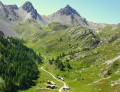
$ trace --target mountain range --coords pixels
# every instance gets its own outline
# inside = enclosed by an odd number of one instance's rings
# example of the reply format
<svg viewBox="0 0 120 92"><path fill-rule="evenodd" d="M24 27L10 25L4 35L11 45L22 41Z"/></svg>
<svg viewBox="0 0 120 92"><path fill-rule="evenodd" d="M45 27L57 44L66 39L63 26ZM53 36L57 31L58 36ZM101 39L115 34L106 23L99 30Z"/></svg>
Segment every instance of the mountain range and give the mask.
<svg viewBox="0 0 120 92"><path fill-rule="evenodd" d="M71 6L67 5L66 4L65 8L63 8L52 14L48 16L44 16L40 15L34 7L31 2L28 1L24 3L21 7L19 7L16 5L4 5L0 0L0 18L3 19L8 22L12 25L18 25L25 22L29 20L33 20L37 22L37 24L38 22L41 27L45 26L50 23L54 22L58 22L69 25L70 26L82 26L94 29L98 29L99 27L103 27L107 24L99 24L93 23L88 21L84 18L74 9Z"/></svg>

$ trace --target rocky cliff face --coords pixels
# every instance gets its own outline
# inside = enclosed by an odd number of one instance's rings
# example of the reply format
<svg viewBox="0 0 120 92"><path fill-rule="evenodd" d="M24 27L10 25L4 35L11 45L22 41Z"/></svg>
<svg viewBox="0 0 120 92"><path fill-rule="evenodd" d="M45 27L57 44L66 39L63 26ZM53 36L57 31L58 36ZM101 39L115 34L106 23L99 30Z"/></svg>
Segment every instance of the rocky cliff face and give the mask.
<svg viewBox="0 0 120 92"><path fill-rule="evenodd" d="M22 7L20 7L18 11L17 11L19 15L23 18L23 20L31 19L35 19L41 26L46 26L44 25L48 24L46 20L39 15L37 11L33 6L31 2L28 1L24 3ZM22 17L21 15L22 13ZM24 16L23 17L23 15L24 15Z"/></svg>
<svg viewBox="0 0 120 92"><path fill-rule="evenodd" d="M27 1L27 2L24 3L22 7L23 9L29 13L29 12L33 12L31 11L35 9L34 8L32 4L32 3Z"/></svg>
<svg viewBox="0 0 120 92"><path fill-rule="evenodd" d="M3 3L0 1L0 16L7 18L9 14L9 13Z"/></svg>
<svg viewBox="0 0 120 92"><path fill-rule="evenodd" d="M17 15L17 13L15 12L15 10L18 10L18 8L17 5L5 5L2 2L0 2L0 18L4 18L12 23L13 23L13 24L17 22L16 18L19 18L19 16ZM13 22L15 22L13 23Z"/></svg>
<svg viewBox="0 0 120 92"><path fill-rule="evenodd" d="M27 13L28 13L32 12L31 13L32 18L37 19L37 15L38 16L40 15L38 14L36 8L35 10L32 4L32 3L27 1L28 2L25 2L23 6L22 5L23 10L27 11Z"/></svg>
<svg viewBox="0 0 120 92"><path fill-rule="evenodd" d="M15 16L18 17L18 16L15 11L16 10L18 9L17 5L4 5L1 1L0 4L0 16L7 18L11 16Z"/></svg>
<svg viewBox="0 0 120 92"><path fill-rule="evenodd" d="M22 6L18 8L17 5L4 5L1 1L0 4L0 17L5 18L11 22L9 23L16 24L19 22L24 22L29 19L33 19L37 21L41 26L43 26L49 23L46 22L48 21L46 21L38 14L37 10L33 7L32 3L27 1L27 2L24 3L23 6Z"/></svg>
<svg viewBox="0 0 120 92"><path fill-rule="evenodd" d="M15 10L19 10L18 9L17 5L5 5L5 7L8 13L8 16L12 16L15 17L13 16L20 17L16 14Z"/></svg>
<svg viewBox="0 0 120 92"><path fill-rule="evenodd" d="M71 7L71 6L68 5L64 8L59 10L57 13L59 13L59 14L68 16L72 14L76 14L76 15L80 16L80 15L76 10Z"/></svg>

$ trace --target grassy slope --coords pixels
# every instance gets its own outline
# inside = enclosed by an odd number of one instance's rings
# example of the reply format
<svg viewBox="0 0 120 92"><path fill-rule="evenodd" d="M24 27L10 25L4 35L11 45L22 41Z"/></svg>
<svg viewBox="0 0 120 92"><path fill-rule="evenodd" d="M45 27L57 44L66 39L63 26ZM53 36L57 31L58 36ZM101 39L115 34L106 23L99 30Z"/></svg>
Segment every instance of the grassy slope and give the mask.
<svg viewBox="0 0 120 92"><path fill-rule="evenodd" d="M85 30L88 32L89 32L88 29L80 27L77 27L69 28L66 30L61 30L55 31L48 28L43 28L46 30L38 30L30 29L35 31L29 34L31 34L30 38L31 37L26 45L29 47L33 48L36 52L41 52L43 57L47 59L45 62L46 69L52 73L57 76L58 75L63 76L65 77L65 81L67 84L67 85L71 87L71 92L79 92L80 90L83 92L108 92L112 92L116 90L120 91L119 84L117 84L113 86L110 85L112 81L116 82L119 78L119 73L114 73L117 71L119 72L119 67L120 69L119 63L117 67L118 68L114 67L112 68L107 66L113 66L115 65L113 64L106 66L101 64L105 62L104 61L111 59L118 55L119 55L120 51L119 46L120 46L119 41L120 43L119 36L120 31L118 26L117 28L114 26L107 26L99 31L98 33L95 33L96 37L95 39L94 36L89 33L90 34L88 35L84 35L83 38L79 38L84 34ZM50 58L55 57L58 55L59 55L64 52L67 54L70 51L79 51L75 53L74 54L70 60L71 65L73 68L72 70L68 72L69 71L62 72L58 69L56 69L54 65L48 65L50 64L46 61ZM96 49L92 48L90 50L84 51L83 49L87 47L90 47L93 42L97 40L99 40L101 41ZM39 78L40 81L46 81L49 76L48 74L42 72L41 75L46 79L43 79ZM35 90L39 85L43 87L42 85L45 85L46 82L42 82L44 83L38 83L37 86L33 87L27 91ZM105 74L104 75L104 71L108 71L109 69L112 73L111 75ZM103 78L105 78L110 77L108 76L112 76L108 79L104 79L95 83L93 83L93 82ZM67 55L65 56L67 57L62 58L63 61L67 58L71 56ZM46 53L50 53L50 55L45 55ZM27 27L25 26L19 27L22 28ZM58 83L59 87L62 85ZM101 71L103 76L99 76L101 75ZM47 90L43 92L48 92L48 90ZM52 89L51 92L53 92ZM18 29L17 27L16 30ZM92 85L87 85L90 84Z"/></svg>

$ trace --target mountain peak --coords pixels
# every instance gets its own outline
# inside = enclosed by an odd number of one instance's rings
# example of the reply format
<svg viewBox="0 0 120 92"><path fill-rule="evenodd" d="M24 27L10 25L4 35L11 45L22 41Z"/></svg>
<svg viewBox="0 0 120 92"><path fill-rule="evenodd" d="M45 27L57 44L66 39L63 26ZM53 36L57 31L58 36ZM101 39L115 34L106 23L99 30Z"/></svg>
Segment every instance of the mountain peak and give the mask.
<svg viewBox="0 0 120 92"><path fill-rule="evenodd" d="M14 5L11 6L15 9L18 9L18 6L16 4Z"/></svg>
<svg viewBox="0 0 120 92"><path fill-rule="evenodd" d="M73 8L69 5L66 5L65 8Z"/></svg>
<svg viewBox="0 0 120 92"><path fill-rule="evenodd" d="M27 4L31 5L33 4L29 1L27 1L23 4L27 5Z"/></svg>
<svg viewBox="0 0 120 92"><path fill-rule="evenodd" d="M28 12L28 13L32 11L33 9L34 11L34 8L31 2L28 1L23 4L22 8Z"/></svg>
<svg viewBox="0 0 120 92"><path fill-rule="evenodd" d="M0 0L0 6L4 6L2 2Z"/></svg>
<svg viewBox="0 0 120 92"><path fill-rule="evenodd" d="M68 15L66 16L70 15L75 14L79 16L81 15L74 9L69 5L66 5L65 8L60 9L62 10L57 11L63 15Z"/></svg>
<svg viewBox="0 0 120 92"><path fill-rule="evenodd" d="M37 18L41 19L40 15L38 14L36 9L34 7L31 2L28 1L24 3L22 7L22 9L26 11L28 13L30 13L32 18L37 19Z"/></svg>
<svg viewBox="0 0 120 92"><path fill-rule="evenodd" d="M4 4L1 2L0 0L0 4Z"/></svg>

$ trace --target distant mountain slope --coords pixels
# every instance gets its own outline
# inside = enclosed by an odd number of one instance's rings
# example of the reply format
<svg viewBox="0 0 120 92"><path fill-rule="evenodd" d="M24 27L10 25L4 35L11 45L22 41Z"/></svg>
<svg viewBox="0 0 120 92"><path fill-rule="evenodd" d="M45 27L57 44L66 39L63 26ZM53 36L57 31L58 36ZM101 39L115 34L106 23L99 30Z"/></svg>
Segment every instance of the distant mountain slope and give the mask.
<svg viewBox="0 0 120 92"><path fill-rule="evenodd" d="M10 24L9 24L6 22L2 20L0 20L0 32L6 36L12 37L10 36L15 37L19 37L19 35L17 33L13 32L11 28L10 29Z"/></svg>
<svg viewBox="0 0 120 92"><path fill-rule="evenodd" d="M3 3L0 1L0 16L7 17L8 17L8 12Z"/></svg>
<svg viewBox="0 0 120 92"><path fill-rule="evenodd" d="M88 26L88 23L86 19L80 16L80 15L76 10L71 7L71 6L68 5L64 8L63 8L49 16L48 17L48 21L51 22L58 22L70 25L75 25Z"/></svg>
<svg viewBox="0 0 120 92"><path fill-rule="evenodd" d="M105 24L102 24L98 23L100 24L93 23L88 21L84 18L74 9L71 6L67 5L66 6L66 7L61 9L54 13L48 16L41 16L34 7L31 2L28 1L24 3L21 7L17 7L17 5L4 5L1 1L0 4L0 18L8 20L11 24L16 25L20 24L18 23L23 23L29 19L30 19L34 20L33 19L37 22L38 22L40 26L45 26L50 23L54 22L58 22L68 25L77 26L81 26L88 27L94 29L96 29L100 27L104 27Z"/></svg>
<svg viewBox="0 0 120 92"><path fill-rule="evenodd" d="M14 24L17 23L17 19L20 17L16 14L15 10L19 9L18 8L17 5L4 5L1 1L0 4L0 18L2 18L3 20L3 18L9 21Z"/></svg>
<svg viewBox="0 0 120 92"><path fill-rule="evenodd" d="M67 5L66 7L61 9L54 13L48 16L42 16L48 21L50 22L48 23L54 22L58 22L72 26L80 26L87 27L93 29L97 29L101 27L105 27L106 24L102 23L95 23L87 21L85 17L84 19L76 10L71 7L72 6Z"/></svg>
<svg viewBox="0 0 120 92"><path fill-rule="evenodd" d="M33 6L31 2L27 1L28 2L25 2L22 6L18 8L17 5L4 5L1 1L0 4L0 18L4 18L8 20L9 22L10 20L10 23L15 25L16 24L22 23L29 19L33 19L37 21L41 26L46 26L44 25L48 24L46 20L45 20L39 15L37 11Z"/></svg>
<svg viewBox="0 0 120 92"><path fill-rule="evenodd" d="M45 20L38 14L37 10L33 7L32 3L27 1L27 2L24 3L23 6L21 6L17 11L16 9L16 13L20 16L20 19L21 17L23 22L24 22L28 19L33 19L37 21L41 26L46 26L44 25L48 24L46 20Z"/></svg>

